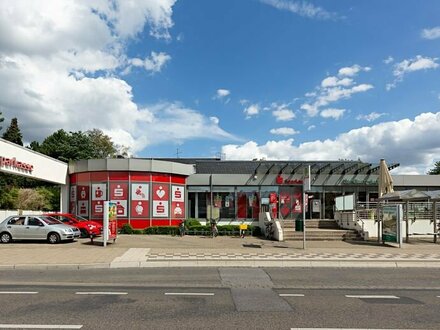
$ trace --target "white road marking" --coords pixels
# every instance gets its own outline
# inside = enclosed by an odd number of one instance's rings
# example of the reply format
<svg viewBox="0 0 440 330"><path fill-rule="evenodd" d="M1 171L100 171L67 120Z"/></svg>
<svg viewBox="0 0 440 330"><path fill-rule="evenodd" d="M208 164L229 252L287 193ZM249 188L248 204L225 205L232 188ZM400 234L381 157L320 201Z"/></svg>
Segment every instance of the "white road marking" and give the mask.
<svg viewBox="0 0 440 330"><path fill-rule="evenodd" d="M0 328L9 329L80 329L84 326L82 325L48 325L28 324L0 324Z"/></svg>
<svg viewBox="0 0 440 330"><path fill-rule="evenodd" d="M0 291L0 294L38 294L38 292L28 291L30 292L22 291Z"/></svg>
<svg viewBox="0 0 440 330"><path fill-rule="evenodd" d="M370 299L399 299L401 298L393 295L345 295L345 297L350 298Z"/></svg>
<svg viewBox="0 0 440 330"><path fill-rule="evenodd" d="M166 295L170 295L187 296L213 296L216 294L212 293L183 293L185 292L177 293L167 292L163 294Z"/></svg>
<svg viewBox="0 0 440 330"><path fill-rule="evenodd" d="M302 297L306 296L303 294L299 294L287 293L283 293L278 295L281 297Z"/></svg>
<svg viewBox="0 0 440 330"><path fill-rule="evenodd" d="M125 292L77 292L74 294L81 295L126 295L129 293Z"/></svg>

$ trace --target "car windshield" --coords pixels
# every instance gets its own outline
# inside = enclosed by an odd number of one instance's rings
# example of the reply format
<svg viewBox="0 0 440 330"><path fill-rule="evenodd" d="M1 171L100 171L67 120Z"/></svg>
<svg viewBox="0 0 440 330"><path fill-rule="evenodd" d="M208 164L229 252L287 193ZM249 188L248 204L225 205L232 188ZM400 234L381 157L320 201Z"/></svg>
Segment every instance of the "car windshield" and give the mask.
<svg viewBox="0 0 440 330"><path fill-rule="evenodd" d="M46 216L42 217L39 218L45 222L45 223L49 225L61 224L63 223L58 220L52 217Z"/></svg>
<svg viewBox="0 0 440 330"><path fill-rule="evenodd" d="M90 220L84 218L80 216L76 216L76 218L78 221L85 222Z"/></svg>

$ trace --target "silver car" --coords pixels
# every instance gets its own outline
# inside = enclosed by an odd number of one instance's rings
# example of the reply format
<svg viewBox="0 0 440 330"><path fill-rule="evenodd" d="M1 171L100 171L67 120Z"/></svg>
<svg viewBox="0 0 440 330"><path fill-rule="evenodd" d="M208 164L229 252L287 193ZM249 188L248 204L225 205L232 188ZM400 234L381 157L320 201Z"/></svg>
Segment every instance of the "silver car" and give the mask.
<svg viewBox="0 0 440 330"><path fill-rule="evenodd" d="M72 226L66 225L52 217L39 215L18 215L8 217L0 223L0 242L4 243L8 243L14 240L47 240L49 243L54 244L64 240L73 240L76 238L80 237L80 232L78 228Z"/></svg>

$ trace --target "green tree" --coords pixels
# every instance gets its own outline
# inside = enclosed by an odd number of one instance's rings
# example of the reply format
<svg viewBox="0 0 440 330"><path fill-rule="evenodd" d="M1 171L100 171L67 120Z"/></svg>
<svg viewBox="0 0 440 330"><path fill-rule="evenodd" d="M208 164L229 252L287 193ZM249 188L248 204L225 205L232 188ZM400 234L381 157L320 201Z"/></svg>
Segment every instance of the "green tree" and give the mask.
<svg viewBox="0 0 440 330"><path fill-rule="evenodd" d="M4 139L19 145L23 146L22 138L22 134L18 125L18 121L17 118L13 118L10 125L6 130L3 136Z"/></svg>
<svg viewBox="0 0 440 330"><path fill-rule="evenodd" d="M46 194L49 192L39 189L33 189L25 188L23 189L19 189L16 201L15 208L25 210L42 210L46 211L51 210L52 206L49 202L50 198L47 198Z"/></svg>
<svg viewBox="0 0 440 330"><path fill-rule="evenodd" d="M110 137L104 134L101 130L97 129L90 130L86 132L70 132L68 133L62 129L60 129L45 139L39 146L37 142L31 143L31 148L36 151L43 153L51 157L67 162L74 160L84 159L103 158L115 157L117 153L117 149Z"/></svg>
<svg viewBox="0 0 440 330"><path fill-rule="evenodd" d="M117 153L117 148L109 136L105 135L101 130L95 128L86 132L86 133L90 140L92 144L93 150L93 154L94 158L111 158L116 157Z"/></svg>
<svg viewBox="0 0 440 330"><path fill-rule="evenodd" d="M434 164L434 168L433 168L427 173L430 175L439 175L440 173L440 161L438 161Z"/></svg>

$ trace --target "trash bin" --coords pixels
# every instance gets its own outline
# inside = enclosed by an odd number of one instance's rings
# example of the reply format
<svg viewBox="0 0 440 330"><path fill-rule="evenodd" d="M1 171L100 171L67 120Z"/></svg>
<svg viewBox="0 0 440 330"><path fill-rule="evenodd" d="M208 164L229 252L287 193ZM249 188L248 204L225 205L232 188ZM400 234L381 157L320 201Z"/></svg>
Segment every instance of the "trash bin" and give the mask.
<svg viewBox="0 0 440 330"><path fill-rule="evenodd" d="M301 233L304 229L303 219L301 218L297 218L295 221L295 231L300 231Z"/></svg>

